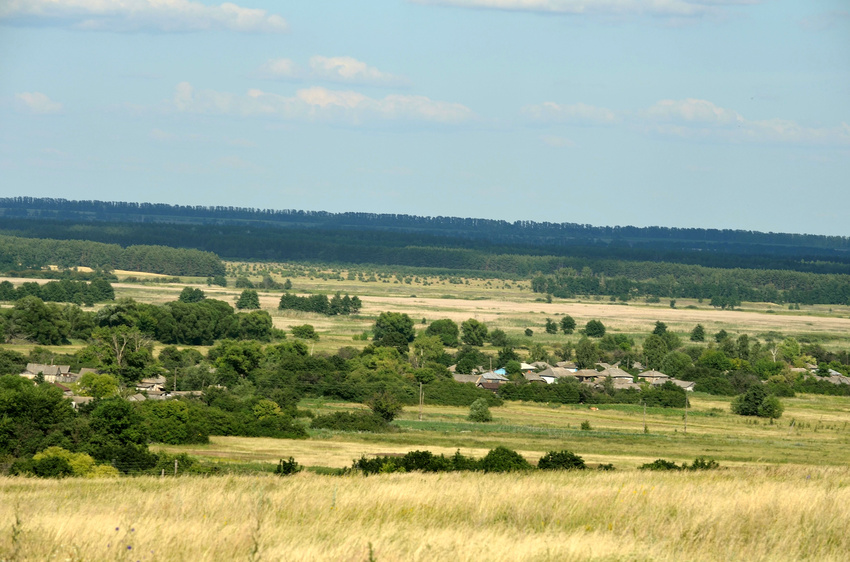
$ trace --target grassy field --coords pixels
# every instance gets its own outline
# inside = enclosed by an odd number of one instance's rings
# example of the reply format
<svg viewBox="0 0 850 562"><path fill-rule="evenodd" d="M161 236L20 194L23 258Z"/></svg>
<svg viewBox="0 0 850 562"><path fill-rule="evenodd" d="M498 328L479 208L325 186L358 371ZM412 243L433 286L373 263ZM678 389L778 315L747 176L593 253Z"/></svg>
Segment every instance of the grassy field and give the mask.
<svg viewBox="0 0 850 562"><path fill-rule="evenodd" d="M192 455L221 469L271 465L291 456L311 470L284 479L270 474L46 481L0 477L0 560L819 560L846 560L850 547L850 399L804 395L782 399L786 412L776 423L731 415L728 398L694 394L685 425L684 410L619 405L588 406L511 403L492 409L494 422L483 424L467 422L468 408L432 406L406 408L394 423L400 430L385 434L312 431L306 441L214 436L209 445L183 446L153 445L151 449ZM522 345L541 343L550 348L571 336L544 334L544 320L570 313L580 326L590 319L601 319L611 332L628 334L640 343L658 319L683 337L699 322L709 335L721 329L758 338L791 336L835 350L850 347L850 307L817 306L791 311L771 303L745 303L740 311L718 310L698 301L680 300L674 310L666 303L613 303L604 299L544 301L525 281L486 279L451 280L435 276L384 277L375 281L324 279L315 271L296 269L275 279L291 278L297 294L342 292L361 297L364 307L355 317L329 317L276 309L282 291L259 290L261 304L279 328L311 323L321 335L311 351L333 353L341 347L367 345L352 337L370 329L380 311L407 312L422 330L422 320L477 318L505 331ZM547 451L568 449L582 456L590 467L612 463L617 471L511 474L390 474L367 477L326 475L328 468L345 468L362 455L397 455L418 449L449 455L457 451L478 457L500 444L518 451L534 464ZM154 304L172 301L188 283L201 288L211 297L234 303L240 293L230 277L230 287L207 286L204 279L183 279L181 283L115 282L116 295ZM709 472L653 473L636 468L661 457L682 464L700 456L714 458L723 468ZM312 399L299 405L318 414L364 408L360 405ZM258 282L263 268L287 265L228 264ZM73 352L83 344L77 342L50 351ZM151 278L134 272L119 272L120 277ZM522 335L527 326L535 331L531 339ZM33 346L21 345L12 348L26 353Z"/></svg>
<svg viewBox="0 0 850 562"><path fill-rule="evenodd" d="M587 560L796 560L843 561L850 549L846 523L850 518L850 468L770 467L691 473L612 472L513 474L460 473L333 477L303 473L292 477L256 476L153 478L47 481L0 478L3 501L0 506L0 558L7 560L422 560L536 560L540 561Z"/></svg>

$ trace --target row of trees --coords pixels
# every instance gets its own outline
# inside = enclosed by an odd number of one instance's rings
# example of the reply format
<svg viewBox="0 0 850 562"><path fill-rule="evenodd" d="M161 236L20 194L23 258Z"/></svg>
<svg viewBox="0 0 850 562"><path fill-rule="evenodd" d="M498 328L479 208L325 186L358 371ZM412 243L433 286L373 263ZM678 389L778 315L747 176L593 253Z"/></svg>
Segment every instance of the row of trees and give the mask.
<svg viewBox="0 0 850 562"><path fill-rule="evenodd" d="M95 303L114 300L114 291L112 286L106 279L96 279L89 282L64 279L56 281L50 281L44 284L33 282L26 282L15 288L11 282L7 281L0 282L0 301L15 301L28 296L35 296L43 301L52 302L66 302L81 305L91 306Z"/></svg>
<svg viewBox="0 0 850 562"><path fill-rule="evenodd" d="M119 269L150 272L168 275L215 276L224 274L225 268L220 258L211 252L160 245L131 245L124 247L116 244L82 240L60 240L0 235L0 271L9 271L23 269L39 269L53 265L69 269L82 266L98 269Z"/></svg>
<svg viewBox="0 0 850 562"><path fill-rule="evenodd" d="M288 310L294 310L317 313L331 316L338 315L342 315L357 314L362 307L362 303L358 296L350 297L346 293L343 297L339 291L330 299L323 294L301 297L287 292L281 296L279 304L279 309Z"/></svg>

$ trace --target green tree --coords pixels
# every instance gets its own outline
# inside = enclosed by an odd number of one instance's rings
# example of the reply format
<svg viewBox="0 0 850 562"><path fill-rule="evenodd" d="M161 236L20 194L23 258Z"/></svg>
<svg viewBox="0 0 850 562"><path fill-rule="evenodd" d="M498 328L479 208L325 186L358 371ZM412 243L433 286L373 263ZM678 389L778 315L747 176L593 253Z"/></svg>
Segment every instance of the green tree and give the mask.
<svg viewBox="0 0 850 562"><path fill-rule="evenodd" d="M409 343L413 341L415 337L414 322L407 314L392 312L382 312L377 319L373 328L373 341L375 346L384 347L395 347L401 353L405 355L409 352Z"/></svg>
<svg viewBox="0 0 850 562"><path fill-rule="evenodd" d="M599 356L599 352L595 343L590 340L586 337L582 337L576 346L575 352L576 358L575 362L577 367L580 369L584 369L593 368L598 360Z"/></svg>
<svg viewBox="0 0 850 562"><path fill-rule="evenodd" d="M584 334L589 337L600 338L604 336L606 331L604 324L600 321L595 319L587 322L584 330Z"/></svg>
<svg viewBox="0 0 850 562"><path fill-rule="evenodd" d="M92 396L96 398L106 398L117 395L119 388L118 382L113 376L106 373L100 374L88 372L82 375L78 383L81 393L86 396Z"/></svg>
<svg viewBox="0 0 850 562"><path fill-rule="evenodd" d="M651 334L646 339L643 346L643 353L645 364L651 369L657 369L661 368L663 360L669 351L667 344L661 336L655 334Z"/></svg>
<svg viewBox="0 0 850 562"><path fill-rule="evenodd" d="M483 323L475 319L468 319L461 324L461 339L464 344L480 347L483 346L488 334L487 326Z"/></svg>
<svg viewBox="0 0 850 562"><path fill-rule="evenodd" d="M431 323L426 330L426 334L430 336L438 336L444 345L450 347L455 347L458 345L459 329L457 324L450 319L440 319Z"/></svg>
<svg viewBox="0 0 850 562"><path fill-rule="evenodd" d="M260 303L257 291L252 289L244 289L236 303L236 308L241 310L244 309L260 309Z"/></svg>
<svg viewBox="0 0 850 562"><path fill-rule="evenodd" d="M705 341L705 329L701 324L697 324L691 332L690 335L690 340L696 342L701 342Z"/></svg>
<svg viewBox="0 0 850 562"><path fill-rule="evenodd" d="M486 400L483 398L479 398L473 402L470 408L468 419L474 422L489 422L493 419Z"/></svg>
<svg viewBox="0 0 850 562"><path fill-rule="evenodd" d="M201 301L205 299L205 294L203 290L197 288L185 287L180 294L178 298L179 302L188 303L196 303Z"/></svg>
<svg viewBox="0 0 850 562"><path fill-rule="evenodd" d="M546 318L545 329L546 333L551 334L556 334L558 331L558 324L550 318Z"/></svg>
<svg viewBox="0 0 850 562"><path fill-rule="evenodd" d="M403 406L394 395L386 391L375 395L366 403L371 410L386 421L390 422L402 411Z"/></svg>
<svg viewBox="0 0 850 562"><path fill-rule="evenodd" d="M560 326L563 333L568 335L573 333L576 327L576 321L569 315L565 315L560 321Z"/></svg>

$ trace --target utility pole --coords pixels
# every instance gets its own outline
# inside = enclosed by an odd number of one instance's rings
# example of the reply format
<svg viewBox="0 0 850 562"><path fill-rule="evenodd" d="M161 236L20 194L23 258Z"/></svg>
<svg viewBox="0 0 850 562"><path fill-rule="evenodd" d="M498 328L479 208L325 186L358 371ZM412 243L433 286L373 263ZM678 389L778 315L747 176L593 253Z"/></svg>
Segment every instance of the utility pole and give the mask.
<svg viewBox="0 0 850 562"><path fill-rule="evenodd" d="M685 394L685 400L684 421L684 432L686 435L687 431L687 423L688 405L688 401L687 394Z"/></svg>
<svg viewBox="0 0 850 562"><path fill-rule="evenodd" d="M646 403L644 400L643 405L643 417L644 433L648 433L648 430L646 422Z"/></svg>
<svg viewBox="0 0 850 562"><path fill-rule="evenodd" d="M422 421L423 399L424 397L423 388L423 384L420 380L419 387L419 421Z"/></svg>

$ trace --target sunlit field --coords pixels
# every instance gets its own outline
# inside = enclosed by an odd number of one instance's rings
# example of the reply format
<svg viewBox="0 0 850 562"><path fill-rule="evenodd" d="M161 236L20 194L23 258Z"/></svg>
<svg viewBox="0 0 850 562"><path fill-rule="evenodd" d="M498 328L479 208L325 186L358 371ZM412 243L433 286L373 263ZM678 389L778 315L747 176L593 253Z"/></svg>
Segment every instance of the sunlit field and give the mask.
<svg viewBox="0 0 850 562"><path fill-rule="evenodd" d="M213 436L207 445L151 445L151 450L190 454L216 473L210 476L125 477L107 480L0 478L0 560L845 560L850 549L850 400L842 397L803 395L782 399L786 412L776 421L732 415L729 398L691 393L689 410L617 404L589 406L510 402L492 409L492 423L468 422L468 408L445 406L407 406L393 423L397 431L380 434L311 430L304 440ZM697 322L710 334L720 329L757 338L794 336L835 350L850 346L850 307L813 306L791 311L771 303L744 303L740 310L717 310L699 301L615 303L604 299L546 299L532 292L527 281L468 279L452 282L437 276L398 275L374 281L325 279L302 268L297 275L275 275L277 282L291 277L295 294L345 292L364 301L360 315L333 317L276 309L283 290L258 290L261 304L279 329L311 323L320 339L308 343L311 353L335 353L340 347L368 345L358 336L369 331L382 310L409 313L419 330L439 318L481 320L515 338L520 354L533 342L551 346L578 337L544 333L545 320L570 313L581 327L588 319L601 319L610 332L627 334L640 344L659 319L684 339ZM362 456L399 455L415 450L480 457L499 445L516 450L534 465L548 451L571 450L586 460L588 471L558 472L346 475L332 474ZM231 274L228 287L208 286L204 278L184 278L178 282L151 282L155 276L120 271L115 295L158 304L175 300L186 285L202 288L207 295L234 304L240 293ZM683 464L699 457L716 459L721 469L701 472L649 472L637 468L660 458ZM298 406L317 415L366 406L310 397ZM291 457L306 470L284 478L268 472L279 460ZM228 264L257 283L262 277L257 264ZM74 352L83 342L50 348L57 353ZM27 353L33 346L18 344L8 348ZM595 469L611 463L614 472Z"/></svg>
<svg viewBox="0 0 850 562"><path fill-rule="evenodd" d="M845 560L850 544L846 523L850 518L850 471L845 467L809 467L789 466L724 470L701 473L587 472L516 474L449 473L335 477L302 473L291 477L259 476L128 478L103 481L77 480L52 481L0 478L4 501L0 506L0 558L30 560L477 560Z"/></svg>

